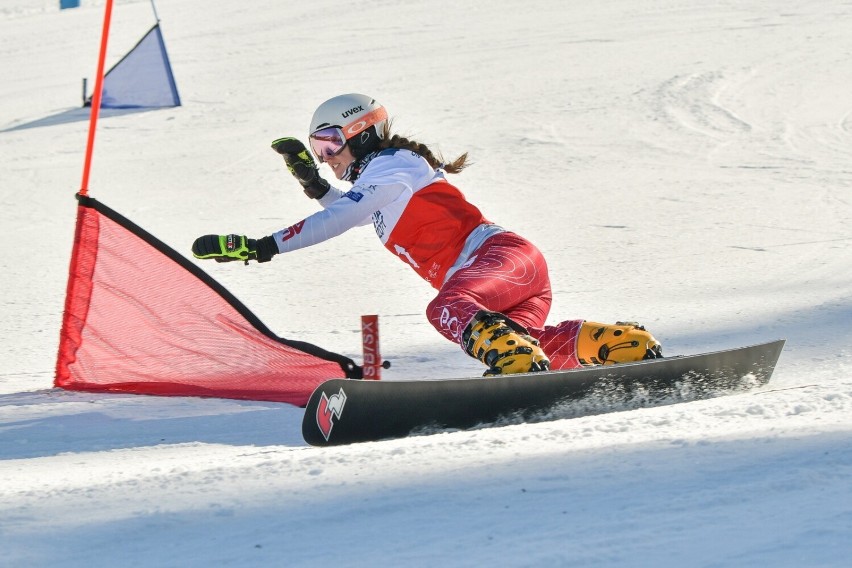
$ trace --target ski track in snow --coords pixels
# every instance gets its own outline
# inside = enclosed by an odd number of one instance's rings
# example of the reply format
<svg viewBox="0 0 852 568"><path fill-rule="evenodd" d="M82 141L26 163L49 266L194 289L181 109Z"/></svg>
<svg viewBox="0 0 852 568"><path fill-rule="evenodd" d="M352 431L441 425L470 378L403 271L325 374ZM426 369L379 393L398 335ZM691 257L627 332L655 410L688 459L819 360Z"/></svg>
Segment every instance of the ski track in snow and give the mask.
<svg viewBox="0 0 852 568"><path fill-rule="evenodd" d="M393 2L370 0L344 10L325 0L309 5L257 0L251 7L219 0L159 0L157 10L184 107L150 112L104 111L99 124L90 187L92 194L185 254L196 235L221 231L265 235L314 211L267 144L286 133L302 137L315 105L339 92L366 91L387 105L400 130L452 157L467 150L475 163L457 182L489 218L533 239L547 255L555 292L551 321L576 317L643 321L663 343L666 354L697 353L783 337L788 340L771 383L758 391L648 408L600 399L558 410L551 420L320 450L306 447L300 435L301 409L265 402L76 393L51 389L88 121L79 106L81 78L94 75L105 0L61 12L55 0L11 0L0 7L0 61L9 78L0 89L0 212L8 244L1 258L4 354L0 377L0 564L12 566L314 566L331 562L347 566L847 566L852 550L852 280L852 161L852 103L849 99L852 7L849 3L701 2L513 3ZM433 291L385 252L368 228L262 266L202 265L275 331L359 359L359 315L379 313L388 380L474 376L482 368L432 330L422 313ZM154 23L150 1L116 2L107 65L119 60Z"/></svg>

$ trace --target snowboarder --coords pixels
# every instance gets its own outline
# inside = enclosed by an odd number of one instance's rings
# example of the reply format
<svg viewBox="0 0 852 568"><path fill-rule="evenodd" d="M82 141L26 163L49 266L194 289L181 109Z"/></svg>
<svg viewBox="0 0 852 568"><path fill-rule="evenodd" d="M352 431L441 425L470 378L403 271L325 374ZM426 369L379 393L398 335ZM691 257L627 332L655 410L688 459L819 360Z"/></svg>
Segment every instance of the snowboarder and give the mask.
<svg viewBox="0 0 852 568"><path fill-rule="evenodd" d="M317 164L301 141L287 136L271 143L309 198L316 199L324 209L272 235L255 240L241 235L207 235L197 238L192 247L195 258L229 261L269 261L275 255L314 245L339 235L354 227L371 223L384 246L439 291L427 308L427 317L438 332L487 366L486 375L572 368L592 364L607 364L662 357L661 345L643 326L625 321L610 325L576 319L545 326L552 299L547 265L540 251L528 240L486 219L444 175L460 173L466 165L467 153L448 163L424 145L392 133L386 109L372 98L361 94L346 94L329 99L317 108L310 123L309 144L316 159L327 164L338 179L354 184L347 192L336 188L319 175Z"/></svg>

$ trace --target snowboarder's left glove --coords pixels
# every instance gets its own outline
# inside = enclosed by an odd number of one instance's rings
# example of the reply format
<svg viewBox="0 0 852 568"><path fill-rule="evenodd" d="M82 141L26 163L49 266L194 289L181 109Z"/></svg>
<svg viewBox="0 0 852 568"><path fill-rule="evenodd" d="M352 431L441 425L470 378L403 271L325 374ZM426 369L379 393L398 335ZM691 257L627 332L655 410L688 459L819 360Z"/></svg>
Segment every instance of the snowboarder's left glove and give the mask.
<svg viewBox="0 0 852 568"><path fill-rule="evenodd" d="M328 191L331 184L320 176L317 165L310 153L303 143L296 138L286 137L272 141L272 148L283 156L288 169L302 186L306 195L314 199L321 199Z"/></svg>
<svg viewBox="0 0 852 568"><path fill-rule="evenodd" d="M219 262L244 261L247 265L249 260L255 260L259 262L269 262L273 256L279 252L273 236L269 236L259 239L250 239L245 236L233 234L227 235L207 235L197 238L192 245L192 252L195 257L201 259L213 259Z"/></svg>

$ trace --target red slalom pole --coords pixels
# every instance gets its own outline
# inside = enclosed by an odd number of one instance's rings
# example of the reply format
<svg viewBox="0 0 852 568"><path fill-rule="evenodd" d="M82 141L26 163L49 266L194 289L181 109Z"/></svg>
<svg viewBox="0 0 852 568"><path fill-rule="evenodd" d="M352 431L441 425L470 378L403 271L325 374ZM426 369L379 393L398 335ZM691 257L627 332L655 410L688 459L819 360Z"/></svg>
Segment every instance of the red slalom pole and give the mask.
<svg viewBox="0 0 852 568"><path fill-rule="evenodd" d="M95 88L92 99L89 130L83 173L81 188L79 194L86 197L88 191L88 184L91 166L97 122L101 105L104 71L113 0L107 0L106 4L97 72Z"/></svg>
<svg viewBox="0 0 852 568"><path fill-rule="evenodd" d="M381 380L381 368L390 368L390 363L381 359L379 344L378 315L361 315L362 330L363 368L363 379L368 380Z"/></svg>

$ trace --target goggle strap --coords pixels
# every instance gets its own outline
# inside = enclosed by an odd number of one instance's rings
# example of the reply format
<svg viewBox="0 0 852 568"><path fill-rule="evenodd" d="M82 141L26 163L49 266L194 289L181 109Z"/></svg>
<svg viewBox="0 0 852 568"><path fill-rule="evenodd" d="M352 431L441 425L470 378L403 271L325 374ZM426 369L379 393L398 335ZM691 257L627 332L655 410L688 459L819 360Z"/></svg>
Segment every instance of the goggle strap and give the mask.
<svg viewBox="0 0 852 568"><path fill-rule="evenodd" d="M382 121L387 120L387 111L383 106L376 109L343 127L343 132L347 140L374 125Z"/></svg>

